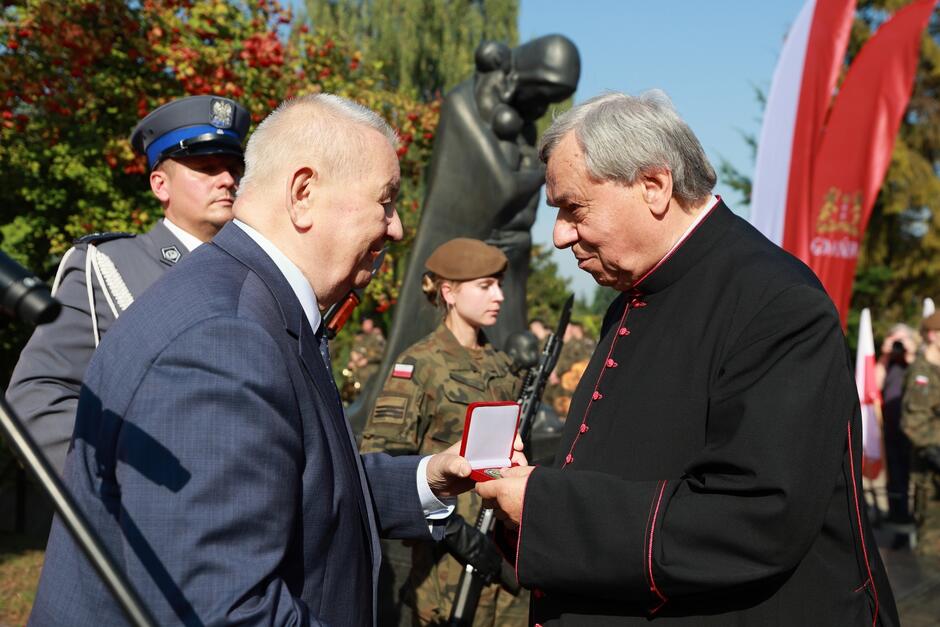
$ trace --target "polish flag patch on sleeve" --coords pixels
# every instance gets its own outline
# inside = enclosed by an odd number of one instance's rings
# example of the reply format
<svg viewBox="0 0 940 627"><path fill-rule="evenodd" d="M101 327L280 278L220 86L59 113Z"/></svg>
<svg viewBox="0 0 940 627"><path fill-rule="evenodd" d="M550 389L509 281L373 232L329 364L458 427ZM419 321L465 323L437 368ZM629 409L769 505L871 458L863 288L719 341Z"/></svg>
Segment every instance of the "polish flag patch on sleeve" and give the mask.
<svg viewBox="0 0 940 627"><path fill-rule="evenodd" d="M407 379L411 379L413 375L414 369L414 365L409 364L395 363L392 372L392 377L397 378Z"/></svg>
<svg viewBox="0 0 940 627"><path fill-rule="evenodd" d="M929 382L928 376L922 375L917 375L915 378L915 384L919 386L927 386Z"/></svg>

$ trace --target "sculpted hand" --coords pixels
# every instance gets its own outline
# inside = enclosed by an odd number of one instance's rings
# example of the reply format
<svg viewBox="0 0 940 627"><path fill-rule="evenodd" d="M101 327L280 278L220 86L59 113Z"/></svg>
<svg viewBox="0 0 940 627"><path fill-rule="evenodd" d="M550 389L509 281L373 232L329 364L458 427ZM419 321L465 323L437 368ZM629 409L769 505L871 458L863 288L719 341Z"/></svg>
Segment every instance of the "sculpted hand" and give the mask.
<svg viewBox="0 0 940 627"><path fill-rule="evenodd" d="M457 442L442 453L435 454L430 459L427 466L427 478L429 486L438 498L444 498L458 495L468 491L473 488L475 481L469 478L471 470L469 462L459 455L461 443ZM517 434L513 447L512 461L520 466L527 466L527 460L522 452L523 446L521 439Z"/></svg>
<svg viewBox="0 0 940 627"><path fill-rule="evenodd" d="M500 519L515 526L519 525L521 521L524 496L528 479L535 467L527 466L520 466L501 470L502 478L477 484L475 490L483 499L484 506L494 509Z"/></svg>

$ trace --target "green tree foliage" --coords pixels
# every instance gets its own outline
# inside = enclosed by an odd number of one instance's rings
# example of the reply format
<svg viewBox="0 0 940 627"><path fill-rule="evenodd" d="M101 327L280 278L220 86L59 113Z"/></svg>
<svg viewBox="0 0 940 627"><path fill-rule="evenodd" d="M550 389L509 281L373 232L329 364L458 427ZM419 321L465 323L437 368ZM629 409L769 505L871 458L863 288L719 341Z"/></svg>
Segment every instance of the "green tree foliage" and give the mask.
<svg viewBox="0 0 940 627"><path fill-rule="evenodd" d="M565 301L572 292L569 280L559 275L557 263L552 259L552 251L537 244L533 246L530 268L531 273L528 282L526 300L529 319L541 319L549 328L554 328L557 323ZM576 297L572 312L572 319L582 323L589 334L593 337L598 337L600 326L607 308L618 293L612 289L597 285L589 300Z"/></svg>
<svg viewBox="0 0 940 627"><path fill-rule="evenodd" d="M358 46L368 58L381 65L381 70L398 90L413 97L429 100L439 97L468 77L474 69L473 55L476 47L482 40L498 40L513 46L517 43L518 0L307 0L306 5L312 26L316 31L342 33Z"/></svg>
<svg viewBox="0 0 940 627"><path fill-rule="evenodd" d="M530 275L527 286L526 303L530 319L537 318L543 320L550 328L555 326L565 301L571 293L566 280L558 274L558 266L552 259L552 251L537 244L533 246L530 267Z"/></svg>
<svg viewBox="0 0 940 627"><path fill-rule="evenodd" d="M585 330L594 338L599 338L602 322L609 306L620 293L612 288L600 285L596 285L590 300L583 302L576 302L576 318L585 326Z"/></svg>
<svg viewBox="0 0 940 627"><path fill-rule="evenodd" d="M321 30L315 33L292 17L291 11L270 0L61 0L5 0L0 11L0 224L4 250L45 277L51 277L58 260L75 237L94 231L118 230L143 231L162 213L147 184L145 160L132 152L127 135L139 119L158 106L179 96L212 93L234 97L248 107L255 123L285 97L328 90L351 98L379 111L401 134L400 154L403 179L400 209L410 236L415 231L424 165L429 157L438 118L438 101L423 102L397 90L381 71L382 61L373 62L351 41ZM373 307L387 307L397 294L395 273L386 273L369 286L368 299ZM3 330L3 360L0 375L5 380L28 331ZM407 240L391 251L390 260L408 245Z"/></svg>
<svg viewBox="0 0 940 627"><path fill-rule="evenodd" d="M874 206L860 254L853 289L852 305L848 318L848 334L853 342L861 308L872 308L875 333L880 336L894 323L905 321L918 326L923 297L940 297L940 109L937 105L940 100L940 9L936 9L922 42L920 59L911 100L896 141L889 168ZM879 25L896 10L907 4L909 0L859 0L842 74ZM741 194L750 203L751 180L726 161L719 166L723 181ZM745 141L756 147L756 138L745 134ZM758 91L758 99L763 102L763 94Z"/></svg>

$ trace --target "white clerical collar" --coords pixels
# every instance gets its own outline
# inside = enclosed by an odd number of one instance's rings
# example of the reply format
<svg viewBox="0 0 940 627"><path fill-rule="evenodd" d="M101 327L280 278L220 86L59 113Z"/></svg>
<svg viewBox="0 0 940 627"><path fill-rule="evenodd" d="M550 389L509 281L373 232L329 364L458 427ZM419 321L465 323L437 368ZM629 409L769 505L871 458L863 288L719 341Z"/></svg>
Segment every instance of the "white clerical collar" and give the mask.
<svg viewBox="0 0 940 627"><path fill-rule="evenodd" d="M184 246L190 253L193 250L203 243L202 241L190 233L186 231L174 223L169 218L163 217L163 223L171 232Z"/></svg>
<svg viewBox="0 0 940 627"><path fill-rule="evenodd" d="M714 207L718 204L720 197L711 196L709 202L699 213L690 225L667 252L663 256L658 262L636 281L632 284L635 289L652 274L677 250L696 228L710 213Z"/></svg>
<svg viewBox="0 0 940 627"><path fill-rule="evenodd" d="M709 214L714 207L718 204L719 198L715 196L711 196L710 200L706 206L702 209L693 221L676 242L663 257L663 260L671 255L689 236L696 228Z"/></svg>
<svg viewBox="0 0 940 627"><path fill-rule="evenodd" d="M234 223L256 242L273 261L289 284L301 305L312 330L316 332L321 322L321 315L319 311L317 298L313 289L309 282L298 267L271 242L255 229L235 218Z"/></svg>

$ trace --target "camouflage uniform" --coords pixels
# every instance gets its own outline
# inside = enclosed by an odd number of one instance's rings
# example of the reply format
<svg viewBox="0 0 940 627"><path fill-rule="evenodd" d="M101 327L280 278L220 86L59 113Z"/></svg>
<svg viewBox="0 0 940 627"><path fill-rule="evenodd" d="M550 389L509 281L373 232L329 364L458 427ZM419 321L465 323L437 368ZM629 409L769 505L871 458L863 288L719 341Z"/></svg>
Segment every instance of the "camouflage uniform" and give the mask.
<svg viewBox="0 0 940 627"><path fill-rule="evenodd" d="M940 557L940 490L937 485L940 477L925 464L919 453L926 446L940 446L940 368L926 360L923 354L919 354L907 372L903 397L902 427L914 446L914 453L912 461L912 482L915 486L915 516L920 523L918 538L918 553Z"/></svg>
<svg viewBox="0 0 940 627"><path fill-rule="evenodd" d="M377 400L362 435L362 452L385 451L395 454L433 454L444 450L461 439L468 404L481 401L516 400L522 381L511 371L511 358L486 343L481 351L471 351L462 346L442 323L434 332L408 349L398 358L397 363L405 366L405 376L395 376L394 369ZM419 543L412 547L412 568L406 588L406 602L414 611L420 625L445 624L449 617L462 567L438 543ZM495 584L483 590L473 625L526 625L528 613L528 592L515 597ZM459 496L456 511L472 524L480 511L481 501L476 493L470 492Z"/></svg>

